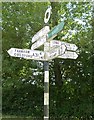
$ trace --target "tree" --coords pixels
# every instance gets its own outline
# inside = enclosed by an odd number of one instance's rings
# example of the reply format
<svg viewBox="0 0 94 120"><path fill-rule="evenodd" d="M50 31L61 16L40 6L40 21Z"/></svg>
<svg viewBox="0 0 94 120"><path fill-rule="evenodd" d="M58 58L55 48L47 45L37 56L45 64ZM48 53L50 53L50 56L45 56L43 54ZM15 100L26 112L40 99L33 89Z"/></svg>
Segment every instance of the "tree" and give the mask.
<svg viewBox="0 0 94 120"><path fill-rule="evenodd" d="M64 8L64 9L60 11L60 4L57 10L55 11L57 3L52 3L53 9L54 14L53 15L55 19L53 19L54 23L53 23L55 26L57 20L57 23L59 19L56 19L54 15L59 14L63 16L63 19L65 19L65 25L63 33L59 39L72 43L74 43L79 46L80 51L79 58L76 60L56 60L55 58L54 65L57 67L54 67L56 75L60 77L56 78L58 77L55 77L56 86L58 86L56 90L52 93L56 92L50 97L55 99L51 103L55 108L56 106L55 113L57 108L57 117L60 117L61 115L61 119L63 116L70 117L68 118L69 120L71 116L83 117L92 116L92 85L91 87L92 81L92 77L90 76L93 76L92 71L92 58L89 56L92 56L91 51L93 51L92 42L92 30L91 23L92 17L90 17L91 12L91 6L87 3L81 4L83 3L72 3L68 2L70 3L62 3L61 7ZM88 31L90 31L90 33L88 36ZM52 116L53 116L53 112L51 111L52 112ZM60 71L60 67L61 65L61 69ZM58 38L59 37L55 38L58 39ZM88 13L87 11L88 8ZM63 86L62 84L63 81ZM89 41L88 39L89 37Z"/></svg>
<svg viewBox="0 0 94 120"><path fill-rule="evenodd" d="M56 116L56 120L64 118L69 119L73 118L76 119L76 117L80 119L83 118L89 118L94 115L93 105L92 100L93 102L93 88L92 84L93 74L93 57L92 34L93 23L92 16L92 7L90 3L64 2L58 2L51 3L52 9L52 13L51 18L49 25L51 29L55 26L63 19L65 23L63 32L59 33L55 39L67 42L76 44L79 49L79 56L77 60L57 59L53 60L50 64L50 117ZM8 55L6 51L12 47L22 48L26 48L30 49L32 44L31 40L34 34L41 29L44 25L43 18L44 20L44 14L47 7L50 3L39 3L35 2L27 3L17 3L11 2L13 3L3 3L2 7L3 19L3 23L2 27L3 31L3 41L2 39L3 47L2 55L3 59L3 68L2 72L3 80L3 114L18 115L33 116L39 117L43 117L43 63L39 61L33 61L23 59L13 58Z"/></svg>

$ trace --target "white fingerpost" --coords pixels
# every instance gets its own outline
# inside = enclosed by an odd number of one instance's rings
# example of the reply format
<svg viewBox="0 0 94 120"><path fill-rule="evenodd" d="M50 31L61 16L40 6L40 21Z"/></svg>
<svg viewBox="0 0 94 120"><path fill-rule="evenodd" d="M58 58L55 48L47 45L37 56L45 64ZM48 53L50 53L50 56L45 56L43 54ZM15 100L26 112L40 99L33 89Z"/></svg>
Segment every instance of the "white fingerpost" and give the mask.
<svg viewBox="0 0 94 120"><path fill-rule="evenodd" d="M49 120L49 61L53 60L52 59L59 58L68 59L66 58L71 59L77 59L78 55L76 54L76 50L79 48L74 44L72 44L56 40L53 40L53 38L54 38L59 34L57 33L61 32L64 26L64 21L61 22L51 30L50 31L49 25L47 25L50 18L51 12L51 8L52 10L51 6L46 10L44 19L45 27L40 30L32 37L32 41L33 45L32 44L31 49L26 49L12 48L7 51L10 56L14 57L18 57L26 59L31 59L44 61L44 120ZM38 49L40 46L44 45L44 51L36 50L34 49Z"/></svg>
<svg viewBox="0 0 94 120"><path fill-rule="evenodd" d="M49 63L50 62L46 61L44 63L44 120L49 120Z"/></svg>
<svg viewBox="0 0 94 120"><path fill-rule="evenodd" d="M49 62L48 61L44 61L44 120L49 120ZM50 18L51 12L51 8L52 10L51 6L46 10L44 20L44 22L46 26ZM44 52L50 51L49 50L49 42L45 42L44 45ZM46 57L46 56L45 55L45 57Z"/></svg>
<svg viewBox="0 0 94 120"><path fill-rule="evenodd" d="M14 57L18 57L26 59L31 59L44 61L47 60L43 57L45 56L45 52L37 50L26 49L12 48L7 51L10 56Z"/></svg>
<svg viewBox="0 0 94 120"><path fill-rule="evenodd" d="M49 61L47 60L48 61L44 61L44 120L49 120ZM49 42L45 42L47 43L44 43L44 51L45 53L49 51ZM46 57L46 55L44 56ZM48 58L46 58L46 59L47 59Z"/></svg>

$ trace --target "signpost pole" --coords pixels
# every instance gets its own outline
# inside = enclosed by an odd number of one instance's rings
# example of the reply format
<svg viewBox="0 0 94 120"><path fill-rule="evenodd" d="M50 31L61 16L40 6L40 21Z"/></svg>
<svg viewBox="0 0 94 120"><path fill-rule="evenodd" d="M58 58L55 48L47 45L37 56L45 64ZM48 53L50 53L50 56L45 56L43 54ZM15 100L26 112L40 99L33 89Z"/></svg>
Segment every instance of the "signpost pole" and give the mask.
<svg viewBox="0 0 94 120"><path fill-rule="evenodd" d="M44 120L49 120L49 61L44 61ZM45 13L44 22L47 27L48 23L48 22L50 18L51 12L51 8L52 10L51 5L46 11ZM44 42L44 51L47 52L45 51L49 50L49 45L48 48Z"/></svg>
<svg viewBox="0 0 94 120"><path fill-rule="evenodd" d="M49 62L48 61L44 61L44 120L49 120Z"/></svg>
<svg viewBox="0 0 94 120"><path fill-rule="evenodd" d="M49 120L49 61L44 61L44 120ZM47 43L48 42L44 43L44 50L46 53L49 49L49 42L47 46Z"/></svg>

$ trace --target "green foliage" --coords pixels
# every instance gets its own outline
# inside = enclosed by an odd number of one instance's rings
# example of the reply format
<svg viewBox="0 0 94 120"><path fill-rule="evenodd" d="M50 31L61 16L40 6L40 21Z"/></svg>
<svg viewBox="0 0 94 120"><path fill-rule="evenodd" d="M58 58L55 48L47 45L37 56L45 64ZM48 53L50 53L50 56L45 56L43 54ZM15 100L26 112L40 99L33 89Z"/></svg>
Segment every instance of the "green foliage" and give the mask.
<svg viewBox="0 0 94 120"><path fill-rule="evenodd" d="M26 84L24 83L20 83L20 86L16 85L18 86L14 85L10 86L10 88L3 88L3 98L7 98L5 99L3 99L3 109L4 113L8 114L9 115L25 116L38 116L40 113L40 117L43 116L43 111L42 113L43 109L43 89L39 88L36 86L29 84L31 83ZM40 96L41 93L42 96L37 99L37 96Z"/></svg>
<svg viewBox="0 0 94 120"><path fill-rule="evenodd" d="M94 49L92 43L92 7L90 3L76 2L70 3L72 2L62 2L60 3L55 3L51 4L53 8L52 13L53 11L49 24L51 28L58 23L63 19L65 20L65 24L63 32L59 33L59 34L56 38L59 40L76 44L78 48L79 57L75 60L71 60L65 59L67 60L58 59L58 63L60 67L62 78L62 83L60 88L57 83L54 72L54 65L54 60L50 64L50 115L53 120L53 116L60 119L65 118L69 120L72 116L76 120L83 118L89 118L94 116L93 91L93 85L92 87L94 73L93 72L93 53ZM2 53L3 63L2 67L3 67L2 71L3 85L3 114L12 115L17 115L37 117L43 117L43 63L38 61L21 59L11 57L7 54L7 50L13 47L22 48L26 48L30 49L32 44L31 40L34 34L44 26L44 20L43 22L44 16L45 11L49 3L44 2L38 3L39 2L21 3L7 2L2 4L2 11L3 17L2 15L3 20L2 25L2 34L3 32L2 39L3 49Z"/></svg>

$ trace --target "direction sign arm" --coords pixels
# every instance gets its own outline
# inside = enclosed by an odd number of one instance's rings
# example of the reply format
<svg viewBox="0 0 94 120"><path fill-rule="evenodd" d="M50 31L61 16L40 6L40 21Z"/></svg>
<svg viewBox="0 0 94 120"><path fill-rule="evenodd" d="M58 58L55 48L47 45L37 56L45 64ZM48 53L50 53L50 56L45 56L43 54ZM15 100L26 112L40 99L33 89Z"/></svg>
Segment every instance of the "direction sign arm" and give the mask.
<svg viewBox="0 0 94 120"><path fill-rule="evenodd" d="M58 35L57 34L61 31L62 31L62 30L64 26L64 21L61 22L56 26L49 32L48 31L47 37L48 41L49 39L53 39L53 35L54 37Z"/></svg>

